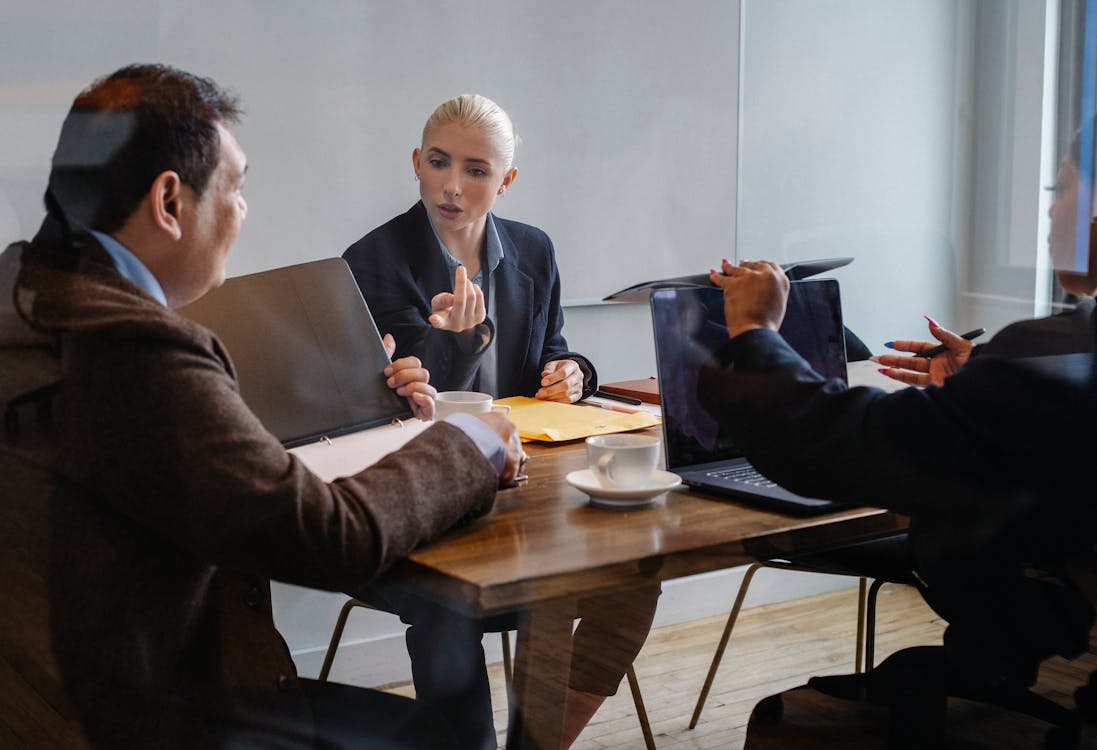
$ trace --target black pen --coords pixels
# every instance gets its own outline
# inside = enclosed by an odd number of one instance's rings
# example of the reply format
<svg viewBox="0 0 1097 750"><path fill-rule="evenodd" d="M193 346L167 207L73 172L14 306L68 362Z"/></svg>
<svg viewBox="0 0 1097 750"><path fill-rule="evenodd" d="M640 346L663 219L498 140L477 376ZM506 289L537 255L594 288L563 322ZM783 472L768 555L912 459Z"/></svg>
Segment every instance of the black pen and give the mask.
<svg viewBox="0 0 1097 750"><path fill-rule="evenodd" d="M931 358L949 351L948 347L942 344L915 354L916 357ZM960 335L962 338L969 341L981 336L986 332L984 328L978 328Z"/></svg>
<svg viewBox="0 0 1097 750"><path fill-rule="evenodd" d="M620 394L603 391L599 389L592 394L593 396L638 406L643 403L640 399Z"/></svg>

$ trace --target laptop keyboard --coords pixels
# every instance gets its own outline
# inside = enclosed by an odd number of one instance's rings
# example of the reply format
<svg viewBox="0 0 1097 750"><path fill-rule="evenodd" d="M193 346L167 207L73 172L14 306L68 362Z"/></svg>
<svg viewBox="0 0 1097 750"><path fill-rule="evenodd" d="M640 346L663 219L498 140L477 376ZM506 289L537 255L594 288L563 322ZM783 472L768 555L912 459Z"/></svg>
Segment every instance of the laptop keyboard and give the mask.
<svg viewBox="0 0 1097 750"><path fill-rule="evenodd" d="M762 475L752 466L741 466L732 468L719 470L705 473L708 477L745 485L762 488L772 488L777 486L776 484Z"/></svg>

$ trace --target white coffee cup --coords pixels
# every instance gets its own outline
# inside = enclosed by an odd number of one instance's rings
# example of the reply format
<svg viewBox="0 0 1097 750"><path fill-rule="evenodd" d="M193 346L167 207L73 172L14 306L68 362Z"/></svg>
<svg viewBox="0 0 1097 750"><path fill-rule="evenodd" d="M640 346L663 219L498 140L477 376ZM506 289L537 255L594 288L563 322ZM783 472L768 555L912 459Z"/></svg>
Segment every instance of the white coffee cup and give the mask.
<svg viewBox="0 0 1097 750"><path fill-rule="evenodd" d="M435 401L435 420L441 420L454 413L483 414L496 410L508 415L510 411L509 405L493 405L493 399L490 394L468 391L445 391L437 394Z"/></svg>
<svg viewBox="0 0 1097 750"><path fill-rule="evenodd" d="M597 480L603 487L621 489L636 489L646 486L652 479L659 455L659 439L652 436L628 434L610 434L589 437L586 441L589 467Z"/></svg>

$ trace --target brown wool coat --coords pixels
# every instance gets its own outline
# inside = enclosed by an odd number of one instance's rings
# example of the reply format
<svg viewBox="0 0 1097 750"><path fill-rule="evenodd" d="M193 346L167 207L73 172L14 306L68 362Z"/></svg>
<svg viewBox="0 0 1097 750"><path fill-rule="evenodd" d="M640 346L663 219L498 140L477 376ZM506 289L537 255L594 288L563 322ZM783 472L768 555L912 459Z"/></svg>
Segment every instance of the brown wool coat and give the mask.
<svg viewBox="0 0 1097 750"><path fill-rule="evenodd" d="M0 268L20 267L21 304L60 346L61 389L52 403L53 428L41 429L30 406L19 407L20 435L0 442L0 545L9 581L2 636L0 702L4 715L29 716L20 732L42 732L40 714L76 718L54 738L70 743L82 730L100 745L157 744L195 730L194 716L222 709L231 699L293 694L294 666L272 620L269 580L338 591L360 589L385 568L467 516L487 513L493 502L498 477L470 439L452 425L438 424L368 470L327 484L312 474L265 430L239 397L230 358L212 333L163 307L117 273L94 240L84 239L78 269L55 267L47 251L24 252L21 263L0 263ZM16 316L0 313L0 373L44 352L26 345L28 333ZM10 300L10 279L0 279L1 305ZM0 391L0 408L19 394Z"/></svg>

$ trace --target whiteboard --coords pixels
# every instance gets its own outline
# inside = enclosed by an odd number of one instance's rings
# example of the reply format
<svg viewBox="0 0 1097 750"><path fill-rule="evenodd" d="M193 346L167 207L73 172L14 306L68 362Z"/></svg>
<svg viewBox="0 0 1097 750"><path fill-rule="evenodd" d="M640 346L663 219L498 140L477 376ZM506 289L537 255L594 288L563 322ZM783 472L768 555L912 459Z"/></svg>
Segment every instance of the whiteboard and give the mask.
<svg viewBox="0 0 1097 750"><path fill-rule="evenodd" d="M40 198L62 118L75 93L94 77L135 61L162 61L211 77L240 94L247 113L236 133L249 158L248 222L228 265L229 276L340 254L362 234L408 208L419 197L409 161L425 118L438 103L459 93L482 92L508 109L521 139L517 153L518 181L496 205L498 215L540 226L555 240L565 300L590 300L642 280L704 271L724 256L733 258L736 194L738 3L725 0L440 0L422 1L374 0L161 0L157 3L115 0L93 3L8 1L0 13L0 240L32 234L42 215Z"/></svg>

